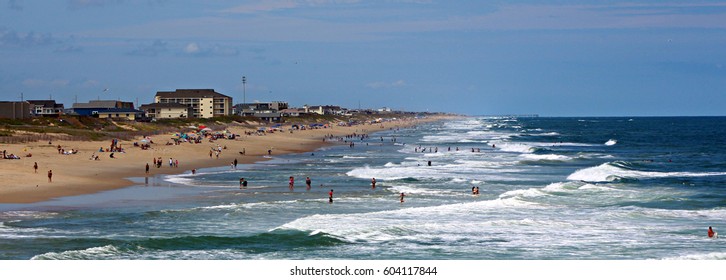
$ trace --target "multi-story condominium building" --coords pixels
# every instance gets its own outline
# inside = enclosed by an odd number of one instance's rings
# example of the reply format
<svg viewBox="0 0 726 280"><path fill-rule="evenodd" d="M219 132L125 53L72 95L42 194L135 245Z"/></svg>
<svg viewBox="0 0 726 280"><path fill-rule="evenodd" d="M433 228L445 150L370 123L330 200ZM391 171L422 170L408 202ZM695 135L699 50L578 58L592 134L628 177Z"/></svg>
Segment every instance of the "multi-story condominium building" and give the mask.
<svg viewBox="0 0 726 280"><path fill-rule="evenodd" d="M191 107L190 116L196 118L207 118L230 115L232 114L232 98L228 96L215 92L214 89L178 89L175 91L158 91L155 97L155 103L175 103L187 105Z"/></svg>

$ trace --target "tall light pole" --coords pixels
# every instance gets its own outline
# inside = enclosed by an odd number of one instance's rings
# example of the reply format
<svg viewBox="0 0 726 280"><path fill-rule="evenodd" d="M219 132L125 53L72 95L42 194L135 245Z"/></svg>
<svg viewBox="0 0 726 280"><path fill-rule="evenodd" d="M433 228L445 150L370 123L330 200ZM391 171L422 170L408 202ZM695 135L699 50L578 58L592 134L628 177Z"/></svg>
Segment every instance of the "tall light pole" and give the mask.
<svg viewBox="0 0 726 280"><path fill-rule="evenodd" d="M242 77L243 89L243 104L246 104L246 76L244 76Z"/></svg>

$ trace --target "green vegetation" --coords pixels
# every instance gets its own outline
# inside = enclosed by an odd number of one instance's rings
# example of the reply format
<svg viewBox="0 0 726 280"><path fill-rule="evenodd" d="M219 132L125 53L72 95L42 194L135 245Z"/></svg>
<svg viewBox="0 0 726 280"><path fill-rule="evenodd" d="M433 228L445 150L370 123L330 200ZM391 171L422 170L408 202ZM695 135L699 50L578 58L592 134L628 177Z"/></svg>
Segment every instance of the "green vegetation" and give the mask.
<svg viewBox="0 0 726 280"><path fill-rule="evenodd" d="M180 119L162 119L152 122L143 122L103 119L85 116L71 116L65 115L58 118L48 118L42 117L27 119L0 119L0 142L37 141L54 137L71 138L78 140L104 140L113 138L126 139L147 135L162 134L179 131L179 129L185 129L190 126L205 125L214 129L220 129L230 124L254 127L261 123L266 123L255 117L228 116L205 119L190 118ZM289 125L296 124L330 123L347 122L362 122L378 118L399 118L416 116L413 114L363 114L351 116L338 116L310 114L299 117L285 117L282 122ZM46 136L51 134L59 136Z"/></svg>

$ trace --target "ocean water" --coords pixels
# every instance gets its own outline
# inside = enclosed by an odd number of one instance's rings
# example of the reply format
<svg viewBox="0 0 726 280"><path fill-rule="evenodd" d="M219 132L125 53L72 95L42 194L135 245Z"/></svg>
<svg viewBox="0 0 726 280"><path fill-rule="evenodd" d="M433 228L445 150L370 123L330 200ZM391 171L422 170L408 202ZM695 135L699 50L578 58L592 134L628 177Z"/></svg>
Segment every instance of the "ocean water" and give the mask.
<svg viewBox="0 0 726 280"><path fill-rule="evenodd" d="M124 189L33 204L0 205L0 259L465 259L469 260L566 259L726 259L726 239L707 239L707 227L726 233L726 117L611 118L497 118L471 117L376 133L351 148L346 145L330 147L310 153L280 156L266 162L241 166L237 171L224 167L201 170L196 173L137 179L140 185ZM239 190L240 176L250 181L248 189ZM288 176L296 177L296 186L291 192L287 185ZM310 175L314 186L307 191L303 180ZM327 202L329 190L334 188L334 203ZM471 195L472 186L479 186L480 195ZM369 183L374 176L379 183L373 190ZM405 203L399 202L399 193L405 193Z"/></svg>

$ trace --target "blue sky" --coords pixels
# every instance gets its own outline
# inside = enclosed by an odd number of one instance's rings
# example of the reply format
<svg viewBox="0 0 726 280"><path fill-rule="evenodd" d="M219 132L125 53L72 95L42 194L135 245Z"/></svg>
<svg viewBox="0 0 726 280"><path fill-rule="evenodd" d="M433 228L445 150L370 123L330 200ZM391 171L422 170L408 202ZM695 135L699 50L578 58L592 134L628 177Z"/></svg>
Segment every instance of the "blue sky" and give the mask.
<svg viewBox="0 0 726 280"><path fill-rule="evenodd" d="M70 106L76 97L80 103L98 98L150 103L156 91L183 88L212 88L241 102L243 98L241 76L247 76L247 101L287 100L292 106L333 104L353 108L390 108L417 111L440 111L474 115L487 114L539 114L545 116L619 116L724 115L726 111L726 1L546 1L302 0L216 1L123 0L74 0L60 1L0 0L0 100L42 99L51 97Z"/></svg>

